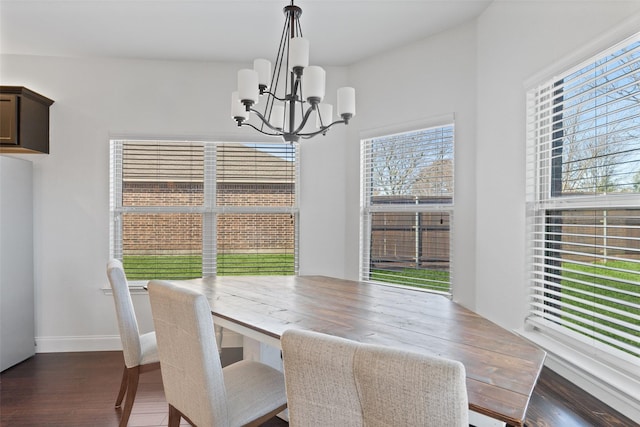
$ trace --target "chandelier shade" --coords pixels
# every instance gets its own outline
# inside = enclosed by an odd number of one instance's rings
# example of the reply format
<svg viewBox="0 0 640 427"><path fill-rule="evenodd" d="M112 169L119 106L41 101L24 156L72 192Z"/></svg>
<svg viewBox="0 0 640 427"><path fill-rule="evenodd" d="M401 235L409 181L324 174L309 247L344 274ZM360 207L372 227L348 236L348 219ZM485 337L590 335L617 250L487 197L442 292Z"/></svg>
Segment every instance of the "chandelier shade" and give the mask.
<svg viewBox="0 0 640 427"><path fill-rule="evenodd" d="M339 123L348 124L350 119L355 116L355 89L351 87L340 87L337 92L337 116L335 121L333 115L333 105L322 102L325 97L326 81L326 72L321 66L309 65L309 41L303 37L299 19L302 13L301 8L295 5L292 0L290 5L284 7L285 21L274 68L269 60L260 58L253 61L253 69L240 69L237 75L237 91L232 92L231 103L231 116L239 126L248 126L263 134L271 136L280 136L285 142L296 142L300 139L307 139L320 134L324 135L333 126ZM258 117L253 124L250 120L252 116ZM315 116L314 122L309 120Z"/></svg>

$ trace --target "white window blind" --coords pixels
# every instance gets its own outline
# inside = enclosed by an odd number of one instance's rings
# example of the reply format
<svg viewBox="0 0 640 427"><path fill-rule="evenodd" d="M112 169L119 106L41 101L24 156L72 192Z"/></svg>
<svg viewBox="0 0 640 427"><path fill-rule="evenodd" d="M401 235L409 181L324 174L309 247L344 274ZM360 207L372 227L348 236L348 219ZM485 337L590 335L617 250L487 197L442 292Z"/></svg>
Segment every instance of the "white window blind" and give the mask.
<svg viewBox="0 0 640 427"><path fill-rule="evenodd" d="M298 172L296 160L296 146L291 144L222 144L217 146L216 157L216 168L217 190L216 194L217 230L217 273L225 275L294 275L297 271L297 200L296 184Z"/></svg>
<svg viewBox="0 0 640 427"><path fill-rule="evenodd" d="M529 231L530 302L528 322L540 331L572 345L580 351L623 367L640 366L640 37L636 36L528 92L528 118L527 211Z"/></svg>
<svg viewBox="0 0 640 427"><path fill-rule="evenodd" d="M361 144L361 169L362 173L361 192L361 279L417 287L450 294L450 263L451 219L453 211L454 129L452 124L363 140Z"/></svg>
<svg viewBox="0 0 640 427"><path fill-rule="evenodd" d="M111 255L122 260L129 280L168 279L186 279L218 274L294 274L297 270L297 162L295 145L219 143L172 141L118 141L111 143Z"/></svg>

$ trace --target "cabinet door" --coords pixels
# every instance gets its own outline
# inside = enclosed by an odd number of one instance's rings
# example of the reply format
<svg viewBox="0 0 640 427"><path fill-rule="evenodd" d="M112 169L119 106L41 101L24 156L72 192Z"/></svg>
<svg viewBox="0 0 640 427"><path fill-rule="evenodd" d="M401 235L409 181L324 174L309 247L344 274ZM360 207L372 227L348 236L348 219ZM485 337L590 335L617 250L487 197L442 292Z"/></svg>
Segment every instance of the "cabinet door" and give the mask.
<svg viewBox="0 0 640 427"><path fill-rule="evenodd" d="M18 143L18 131L17 127L18 123L18 98L16 95L6 94L2 94L0 97L0 144L17 145Z"/></svg>

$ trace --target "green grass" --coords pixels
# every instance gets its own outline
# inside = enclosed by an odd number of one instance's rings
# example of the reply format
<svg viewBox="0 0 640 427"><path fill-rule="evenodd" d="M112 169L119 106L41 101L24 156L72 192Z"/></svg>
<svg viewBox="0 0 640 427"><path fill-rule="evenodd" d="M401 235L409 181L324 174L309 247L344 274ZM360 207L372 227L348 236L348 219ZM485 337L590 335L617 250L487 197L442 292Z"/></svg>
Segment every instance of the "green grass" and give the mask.
<svg viewBox="0 0 640 427"><path fill-rule="evenodd" d="M123 264L129 280L148 280L152 279L183 280L202 277L202 257L191 255L166 255L158 256L128 255L123 257ZM294 254L219 254L217 258L217 275L294 275Z"/></svg>
<svg viewBox="0 0 640 427"><path fill-rule="evenodd" d="M640 297L627 294L621 291L633 292L637 295L640 289L640 265L634 262L616 261L609 261L605 263L597 263L589 265L584 265L568 262L563 262L562 287L562 302L576 308L582 308L638 326L638 321L632 318L630 314L640 316L640 309L610 301L606 298L614 298L635 304L637 308L640 304ZM587 329L619 340L639 349L638 339L634 340L628 339L598 327L595 322L636 337L640 337L639 333L632 328L598 318L594 315L589 315L565 306L563 312L582 317L580 321L567 317L566 320ZM608 288L603 289L585 284L580 281L593 283ZM624 269L628 271L611 271L606 268ZM631 352L619 346L612 345L623 351ZM624 314L613 311L617 309L628 313ZM573 298L579 298L586 301L577 301ZM602 305L602 308L593 306L596 304ZM588 335L584 332L571 328L583 334ZM592 275L599 275L605 277L599 278ZM586 291L593 295L585 295ZM622 280L632 283L620 282ZM636 356L640 352L636 351Z"/></svg>
<svg viewBox="0 0 640 427"><path fill-rule="evenodd" d="M219 254L217 258L217 275L292 275L295 273L294 268L294 254Z"/></svg>
<svg viewBox="0 0 640 427"><path fill-rule="evenodd" d="M425 289L447 292L450 290L450 276L448 271L439 270L423 269L404 268L397 270L371 269L370 273L370 280L387 283L396 284Z"/></svg>
<svg viewBox="0 0 640 427"><path fill-rule="evenodd" d="M202 277L202 257L190 255L166 255L160 256L126 255L123 262L127 276L130 280L148 280L152 279L183 280ZM294 275L294 254L217 254L217 275ZM377 269L371 271L371 280L447 292L449 288L449 271L407 268L393 271Z"/></svg>
<svg viewBox="0 0 640 427"><path fill-rule="evenodd" d="M158 256L136 255L126 255L122 258L125 271L129 280L139 280L162 279L171 280L188 279L202 277L202 257L190 255L168 255Z"/></svg>

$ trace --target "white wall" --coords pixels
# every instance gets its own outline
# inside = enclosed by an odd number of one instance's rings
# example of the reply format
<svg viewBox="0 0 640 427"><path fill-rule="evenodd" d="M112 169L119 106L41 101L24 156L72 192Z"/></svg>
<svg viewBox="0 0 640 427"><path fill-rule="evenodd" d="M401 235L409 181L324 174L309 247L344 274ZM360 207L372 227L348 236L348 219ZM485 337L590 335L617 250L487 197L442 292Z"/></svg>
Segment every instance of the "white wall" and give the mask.
<svg viewBox="0 0 640 427"><path fill-rule="evenodd" d="M476 311L506 328L521 329L524 325L524 314L527 309L525 211L525 95L527 90L541 79L548 78L582 61L639 30L640 1L494 1L478 20L477 104L476 191ZM576 355L568 352L558 359L558 349L549 347L547 365L619 411L634 419L640 416L636 393L627 394L627 390L638 387L621 382L609 372L602 375L603 369L594 370L596 364L586 358L575 367Z"/></svg>
<svg viewBox="0 0 640 427"><path fill-rule="evenodd" d="M318 136L300 142L301 169L300 220L300 274L317 274L338 277L345 277L346 262L344 241L345 231L345 206L347 182L345 172L349 167L346 151L346 133L349 127L340 124L335 126L324 136ZM327 75L327 89L324 101L334 106L334 115L337 101L337 87L347 85L346 69L326 67Z"/></svg>
<svg viewBox="0 0 640 427"><path fill-rule="evenodd" d="M49 155L32 155L28 157L34 164L34 249L36 300L36 335L39 352L117 348L119 341L112 298L100 290L108 286L105 269L109 254L109 137L201 138L215 140L256 140L257 133L236 127L229 114L230 91L236 86L236 71L247 64L63 58L3 55L0 64L1 84L26 86L54 100L51 110L51 146ZM303 273L342 275L344 271L344 205L344 157L340 143L345 131L334 129L319 142L303 147L301 186L311 188L302 194L301 234L302 238L301 269ZM153 328L147 295L133 295L142 331ZM341 69L328 69L327 100L335 102L336 85L344 85L345 72ZM319 176L326 182L320 185Z"/></svg>
<svg viewBox="0 0 640 427"><path fill-rule="evenodd" d="M476 29L474 21L457 28L362 62L350 68L349 79L356 88L357 96L357 114L350 129L348 147L349 166L347 172L349 187L347 206L347 222L346 246L348 253L348 278L358 278L359 162L359 139L373 131L418 126L442 115L455 114L455 207L453 245L454 261L452 269L454 299L472 309L475 304L475 213L476 99Z"/></svg>
<svg viewBox="0 0 640 427"><path fill-rule="evenodd" d="M640 11L640 1L560 1L556 2L536 1L494 1L478 20L478 80L476 188L477 211L476 224L476 311L507 328L520 328L524 323L523 313L526 308L525 267L525 137L525 82L544 69L569 56L604 33L613 29L633 13Z"/></svg>

